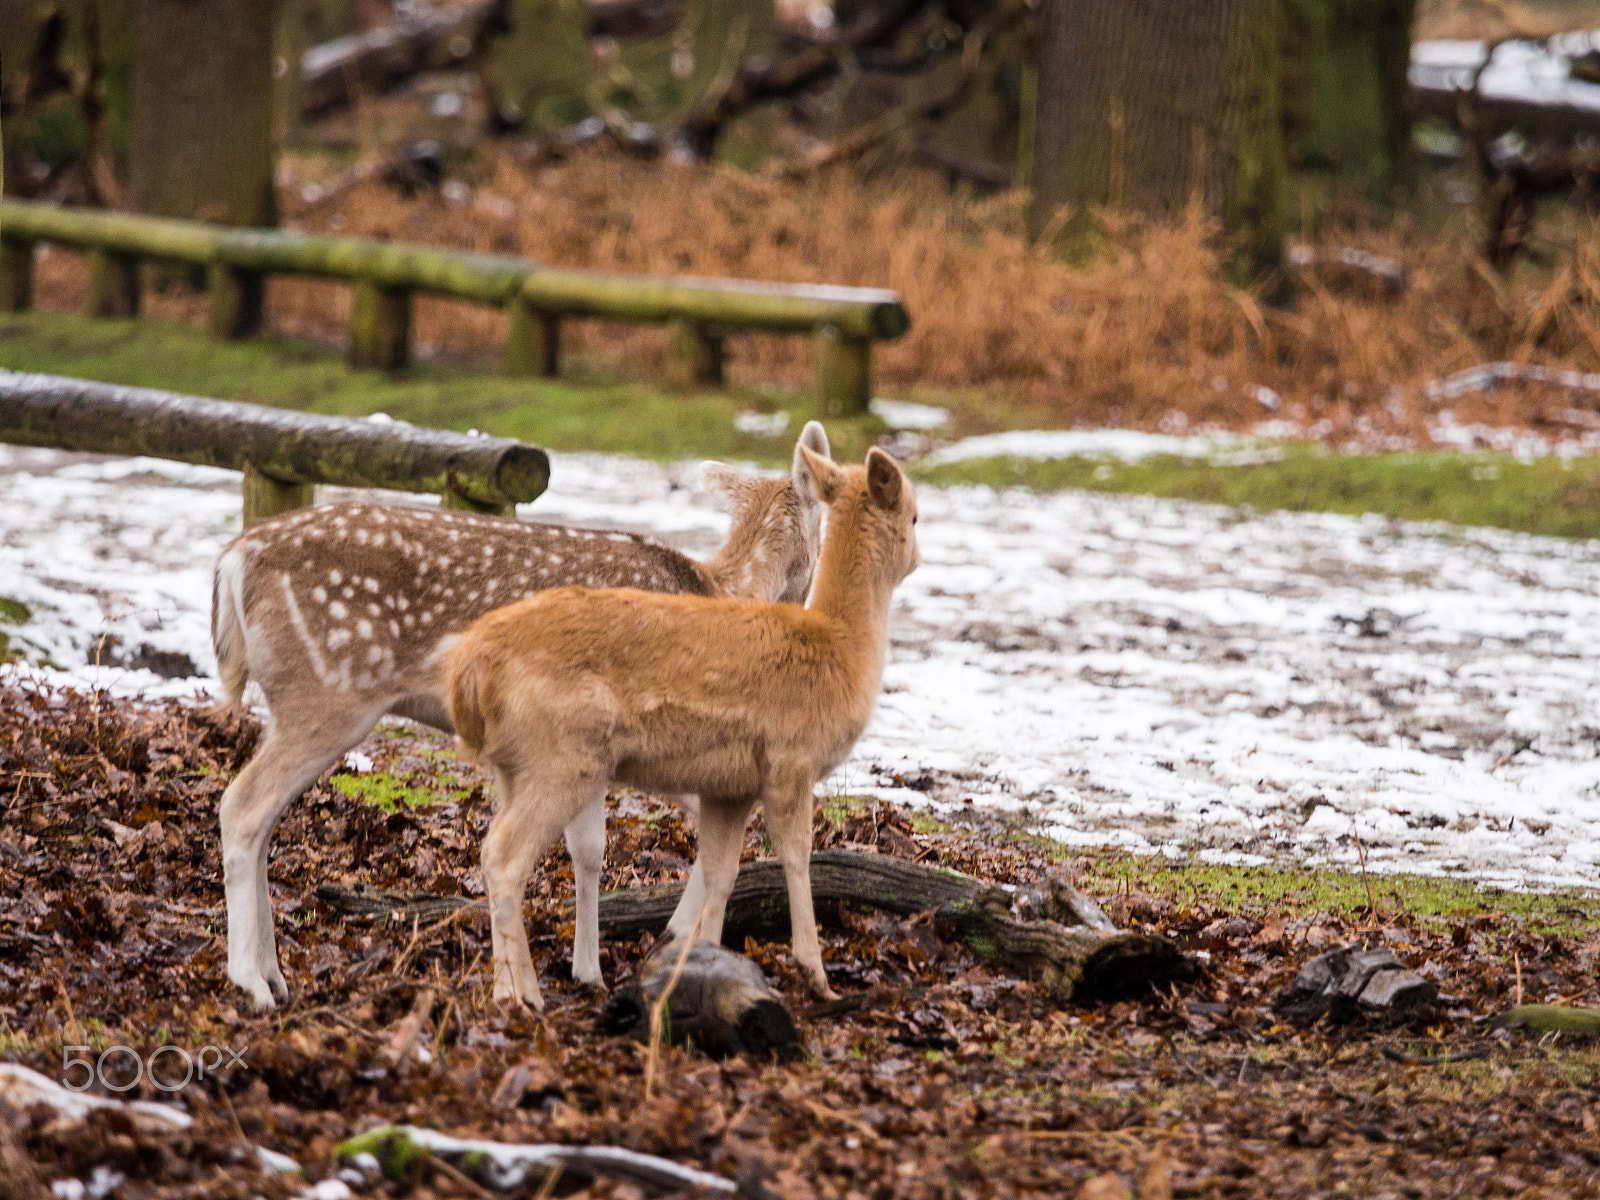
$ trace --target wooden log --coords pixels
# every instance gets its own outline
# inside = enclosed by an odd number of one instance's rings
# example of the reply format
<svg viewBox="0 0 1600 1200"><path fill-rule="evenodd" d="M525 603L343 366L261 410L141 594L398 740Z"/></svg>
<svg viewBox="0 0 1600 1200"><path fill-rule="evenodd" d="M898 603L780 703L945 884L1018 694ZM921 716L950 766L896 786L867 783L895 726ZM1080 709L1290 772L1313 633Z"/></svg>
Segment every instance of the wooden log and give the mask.
<svg viewBox="0 0 1600 1200"><path fill-rule="evenodd" d="M220 228L201 223L121 212L67 208L35 202L7 200L0 204L0 218L9 237L87 250L97 248L152 259L160 259L206 265L215 260Z"/></svg>
<svg viewBox="0 0 1600 1200"><path fill-rule="evenodd" d="M123 213L91 212L22 201L3 201L0 210L7 237L207 266L215 262L265 275L292 274L342 279L386 289L421 292L499 306L518 298L540 313L662 323L679 319L709 327L807 333L829 325L844 339L893 339L904 333L910 321L898 293L881 289L692 278L654 278L546 268L513 257L457 252L366 239L325 237L269 230L231 229Z"/></svg>
<svg viewBox="0 0 1600 1200"><path fill-rule="evenodd" d="M862 338L848 336L837 327L829 325L820 329L816 335L815 385L821 410L826 416L847 416L866 412L871 399L871 342Z"/></svg>
<svg viewBox="0 0 1600 1200"><path fill-rule="evenodd" d="M504 0L476 0L436 11L420 6L399 16L393 23L310 47L300 58L299 101L301 113L309 114L352 101L356 94L382 92L421 70L441 68L467 56L491 26Z"/></svg>
<svg viewBox="0 0 1600 1200"><path fill-rule="evenodd" d="M86 314L92 317L111 317L124 318L137 316L140 308L140 263L137 257L96 248L89 252L89 281Z"/></svg>
<svg viewBox="0 0 1600 1200"><path fill-rule="evenodd" d="M647 278L533 267L519 288L520 294L537 308L573 316L591 316L642 322L661 322L680 319L725 329L758 329L775 332L812 332L825 325L834 326L846 337L892 339L903 334L910 322L898 294L887 290L799 284L780 285L736 280L690 278Z"/></svg>
<svg viewBox="0 0 1600 1200"><path fill-rule="evenodd" d="M516 507L514 503L478 502L452 489L441 494L441 507L446 510L470 512L512 519L516 519Z"/></svg>
<svg viewBox="0 0 1600 1200"><path fill-rule="evenodd" d="M936 910L941 934L964 944L973 954L1040 982L1062 1003L1074 999L1114 997L1193 976L1195 965L1167 938L1118 931L1092 901L1057 880L1043 890L1023 892L1023 912L1048 911L1051 919L1035 920L1013 914L1014 895L966 875L885 855L824 850L811 856L811 881L817 921L835 928L843 926L845 911L880 911L903 917ZM779 862L767 860L742 865L726 910L722 944L739 948L746 937L778 941L789 937L787 886ZM599 905L600 927L607 936L629 940L664 930L682 894L682 883L602 894ZM324 885L315 895L342 911L375 917L397 915L402 922L440 918L463 906L483 904L458 897L415 896L372 889L359 893Z"/></svg>
<svg viewBox="0 0 1600 1200"><path fill-rule="evenodd" d="M681 320L673 322L669 342L669 356L676 379L683 384L721 386L724 381L726 337L724 331L715 326Z"/></svg>
<svg viewBox="0 0 1600 1200"><path fill-rule="evenodd" d="M25 311L31 306L35 244L31 241L16 240L8 237L0 241L0 311L13 312Z"/></svg>
<svg viewBox="0 0 1600 1200"><path fill-rule="evenodd" d="M405 368L409 362L411 331L411 293L406 290L384 287L359 281L354 288L350 318L349 361L352 367L393 371Z"/></svg>
<svg viewBox="0 0 1600 1200"><path fill-rule="evenodd" d="M260 273L217 263L208 269L208 288L210 300L210 331L213 337L223 340L236 340L256 336L264 325L265 277Z"/></svg>
<svg viewBox="0 0 1600 1200"><path fill-rule="evenodd" d="M547 486L550 464L543 450L520 442L200 398L57 377L0 372L0 441L89 452L149 456L243 470L248 466L279 483L311 483L438 493L454 492L480 504L512 504L533 501Z"/></svg>
<svg viewBox="0 0 1600 1200"><path fill-rule="evenodd" d="M314 502L315 484L298 482L284 483L262 474L247 463L243 471L242 491L243 509L242 526L247 528L285 512L311 506Z"/></svg>
<svg viewBox="0 0 1600 1200"><path fill-rule="evenodd" d="M503 373L512 378L556 378L559 373L560 318L557 314L537 310L521 297L515 297L506 305L509 323Z"/></svg>

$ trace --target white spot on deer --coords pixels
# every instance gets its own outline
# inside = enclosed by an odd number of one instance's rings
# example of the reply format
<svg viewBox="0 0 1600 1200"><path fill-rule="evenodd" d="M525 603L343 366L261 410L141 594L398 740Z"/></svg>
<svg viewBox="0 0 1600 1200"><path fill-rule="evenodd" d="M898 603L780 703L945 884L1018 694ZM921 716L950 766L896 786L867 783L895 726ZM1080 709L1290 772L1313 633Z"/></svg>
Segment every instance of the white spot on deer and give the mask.
<svg viewBox="0 0 1600 1200"><path fill-rule="evenodd" d="M430 611L425 611L420 614L420 620L422 624L430 624L434 614Z"/></svg>
<svg viewBox="0 0 1600 1200"><path fill-rule="evenodd" d="M386 539L384 534L380 533L373 537L371 545L376 548L381 547L385 544Z"/></svg>
<svg viewBox="0 0 1600 1200"><path fill-rule="evenodd" d="M357 690L368 690L372 688L376 681L372 675L368 672L363 671L355 680L355 686Z"/></svg>
<svg viewBox="0 0 1600 1200"><path fill-rule="evenodd" d="M486 545L484 548L484 558L492 558L495 553L495 547L492 545Z"/></svg>
<svg viewBox="0 0 1600 1200"><path fill-rule="evenodd" d="M557 566L561 565L564 560L560 555L552 554L549 557L551 564ZM542 570L540 574L545 574Z"/></svg>
<svg viewBox="0 0 1600 1200"><path fill-rule="evenodd" d="M326 685L332 682L324 660L306 625L294 596L290 574L286 572L280 576L281 587L284 593L286 609L291 625L306 651L313 670L319 679Z"/></svg>
<svg viewBox="0 0 1600 1200"><path fill-rule="evenodd" d="M357 622L356 631L363 640L372 638L373 628L371 622L365 619L362 619Z"/></svg>
<svg viewBox="0 0 1600 1200"><path fill-rule="evenodd" d="M304 538L301 536L296 536L293 540L293 544L296 549L303 547L304 543Z"/></svg>
<svg viewBox="0 0 1600 1200"><path fill-rule="evenodd" d="M364 545L369 541L369 532L365 529L358 529L355 536L358 543Z"/></svg>
<svg viewBox="0 0 1600 1200"><path fill-rule="evenodd" d="M336 600L329 605L329 615L336 620L342 620L348 615L348 611L344 605Z"/></svg>
<svg viewBox="0 0 1600 1200"><path fill-rule="evenodd" d="M339 650L351 640L351 634L347 629L339 628L330 632L327 639L328 649L333 650Z"/></svg>
<svg viewBox="0 0 1600 1200"><path fill-rule="evenodd" d="M384 652L383 648L377 645L370 646L366 657L368 665L375 665L381 661L384 656Z"/></svg>
<svg viewBox="0 0 1600 1200"><path fill-rule="evenodd" d="M381 616L382 608L376 603L369 603L367 607L369 615L376 617Z"/></svg>
<svg viewBox="0 0 1600 1200"><path fill-rule="evenodd" d="M355 594L354 588L348 586L342 589L342 596L347 599L352 599Z"/></svg>
<svg viewBox="0 0 1600 1200"><path fill-rule="evenodd" d="M389 628L392 636L398 638L401 633L400 623L392 618L388 623Z"/></svg>
<svg viewBox="0 0 1600 1200"><path fill-rule="evenodd" d="M336 586L342 583L343 577L339 570L334 569L329 572L329 583Z"/></svg>
<svg viewBox="0 0 1600 1200"><path fill-rule="evenodd" d="M397 596L396 603L400 611L405 612L409 607L409 600L404 594Z"/></svg>
<svg viewBox="0 0 1600 1200"><path fill-rule="evenodd" d="M407 629L414 627L415 623L415 617L411 614L407 613L403 618L404 624Z"/></svg>
<svg viewBox="0 0 1600 1200"><path fill-rule="evenodd" d="M388 519L382 511L378 511L373 514L373 520L375 524L386 524Z"/></svg>
<svg viewBox="0 0 1600 1200"><path fill-rule="evenodd" d="M318 586L312 589L311 597L317 603L321 604L327 602L327 593L324 587Z"/></svg>
<svg viewBox="0 0 1600 1200"><path fill-rule="evenodd" d="M528 577L524 574L516 577L516 582L518 586L526 586L528 582Z"/></svg>
<svg viewBox="0 0 1600 1200"><path fill-rule="evenodd" d="M628 535L619 533L608 533L606 536L609 541L626 543L632 540Z"/></svg>

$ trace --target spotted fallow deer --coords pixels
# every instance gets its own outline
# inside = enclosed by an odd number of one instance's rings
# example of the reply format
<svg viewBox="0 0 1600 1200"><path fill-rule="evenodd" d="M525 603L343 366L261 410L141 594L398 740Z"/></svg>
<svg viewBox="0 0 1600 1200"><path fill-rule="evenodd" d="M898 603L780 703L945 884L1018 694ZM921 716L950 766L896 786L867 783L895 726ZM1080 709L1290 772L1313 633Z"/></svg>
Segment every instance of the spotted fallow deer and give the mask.
<svg viewBox="0 0 1600 1200"><path fill-rule="evenodd" d="M817 936L808 875L814 786L843 760L868 723L882 679L892 592L918 564L915 495L892 458L874 447L863 467L842 468L802 447L798 451L830 513L809 606L574 587L547 591L490 613L475 623L445 655L444 671L453 724L466 751L495 769L501 791L481 855L490 908L496 998L543 1006L521 916L526 877L554 837L603 798L612 780L651 790L698 793L703 913L680 910L671 933L688 934L698 916L703 939L718 942L748 814L759 802L787 883L795 958L817 992L830 997Z"/></svg>
<svg viewBox="0 0 1600 1200"><path fill-rule="evenodd" d="M271 718L266 740L221 798L220 818L228 923L228 976L263 1011L289 993L277 961L266 866L272 831L285 808L319 776L365 738L381 715L397 713L451 731L440 671L441 654L461 631L486 612L547 588L577 584L707 596L737 596L797 604L805 599L818 553L822 507L805 453L828 454L822 425L811 422L801 435L791 476L762 480L720 463L704 464L702 479L733 514L732 530L722 548L704 564L643 536L422 509L347 503L309 508L276 517L243 533L222 552L215 571L212 630L220 677L230 702L239 703L250 680L261 687ZM603 796L565 826L575 874L579 928L594 931L574 948L574 977L599 985L598 890L606 840ZM683 903L697 912L702 890L696 870Z"/></svg>

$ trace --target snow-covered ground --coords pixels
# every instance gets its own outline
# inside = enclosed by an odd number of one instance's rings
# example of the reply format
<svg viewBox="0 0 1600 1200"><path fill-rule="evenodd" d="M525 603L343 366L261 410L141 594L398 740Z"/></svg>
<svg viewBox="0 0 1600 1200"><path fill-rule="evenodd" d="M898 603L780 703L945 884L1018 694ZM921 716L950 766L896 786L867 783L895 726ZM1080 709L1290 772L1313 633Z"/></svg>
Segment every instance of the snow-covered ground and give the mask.
<svg viewBox="0 0 1600 1200"><path fill-rule="evenodd" d="M1046 832L1072 843L1234 859L1354 863L1356 830L1372 867L1455 874L1507 885L1600 887L1600 544L1329 515L1248 515L1220 508L1139 498L920 488L923 565L902 587L893 620L894 647L877 716L851 758L827 787L924 803L1025 809ZM30 606L32 620L0 631L73 677L124 691L193 692L204 684L108 663L138 661L211 673L208 627L210 563L238 524L237 477L224 471L0 447L0 594ZM711 550L726 524L694 483L695 471L603 456L556 456L552 488L524 516L652 531L696 554Z"/></svg>

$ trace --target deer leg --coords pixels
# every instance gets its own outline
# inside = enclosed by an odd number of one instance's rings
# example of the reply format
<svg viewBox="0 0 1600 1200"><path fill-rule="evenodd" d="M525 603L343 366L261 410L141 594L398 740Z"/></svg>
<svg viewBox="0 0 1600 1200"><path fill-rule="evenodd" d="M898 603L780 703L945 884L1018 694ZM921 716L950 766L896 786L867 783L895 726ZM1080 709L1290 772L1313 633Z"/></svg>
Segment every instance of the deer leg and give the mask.
<svg viewBox="0 0 1600 1200"><path fill-rule="evenodd" d="M679 903L667 925L666 934L670 938L687 937L705 904L705 886L701 854L698 853ZM699 798L692 794L676 794L668 798L692 814L698 813L701 806Z"/></svg>
<svg viewBox="0 0 1600 1200"><path fill-rule="evenodd" d="M572 974L576 982L603 987L604 983L599 961L599 938L598 905L600 879L603 869L606 832L606 815L603 796L566 827L565 840L574 870L575 890L575 926Z"/></svg>
<svg viewBox="0 0 1600 1200"><path fill-rule="evenodd" d="M502 774L502 801L489 825L482 852L482 872L488 896L491 920L494 987L496 1001L520 1001L543 1012L543 1001L527 942L522 907L527 878L549 844L593 805L603 805L607 777L602 773L591 776L561 776L542 764L511 779Z"/></svg>
<svg viewBox="0 0 1600 1200"><path fill-rule="evenodd" d="M272 831L285 808L371 729L377 714L366 714L342 727L314 729L277 725L257 754L225 791L219 810L228 923L229 979L248 994L254 1007L262 1011L274 1008L274 998L287 999L287 986L277 962L266 867Z"/></svg>
<svg viewBox="0 0 1600 1200"><path fill-rule="evenodd" d="M674 937L687 936L693 928L695 918L701 918L699 940L720 944L726 906L737 878L745 825L754 803L754 796L736 799L703 799L700 807L699 852L686 898L698 879L703 899L681 934L668 926Z"/></svg>
<svg viewBox="0 0 1600 1200"><path fill-rule="evenodd" d="M795 961L808 974L813 992L824 1000L837 997L828 984L821 957L809 875L814 797L811 782L796 778L782 781L763 797L765 818L776 854L784 869L788 892L793 954Z"/></svg>

